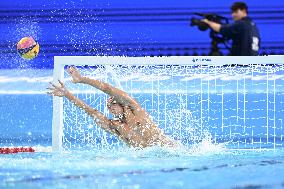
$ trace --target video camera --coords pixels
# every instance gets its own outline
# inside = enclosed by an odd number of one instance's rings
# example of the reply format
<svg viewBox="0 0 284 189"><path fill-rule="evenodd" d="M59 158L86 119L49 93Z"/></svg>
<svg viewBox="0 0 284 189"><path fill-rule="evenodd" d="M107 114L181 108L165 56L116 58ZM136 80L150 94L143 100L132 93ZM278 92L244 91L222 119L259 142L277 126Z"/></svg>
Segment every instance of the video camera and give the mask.
<svg viewBox="0 0 284 189"><path fill-rule="evenodd" d="M203 19L208 19L210 21L211 21L221 24L228 24L229 22L227 18L216 14L197 13L193 13L196 15L203 17ZM209 27L206 23L202 21L202 19L198 19L193 17L192 19L191 17L191 22L190 26L197 26L199 30L204 31L206 31Z"/></svg>
<svg viewBox="0 0 284 189"><path fill-rule="evenodd" d="M199 19L194 17L192 18L191 19L190 26L197 26L200 31L205 31L210 28L211 48L209 55L217 56L219 55L223 55L218 45L219 44L221 43L225 45L225 49L226 47L230 52L230 49L227 44L227 39L222 36L218 33L211 29L208 24L202 21L202 20L203 19L207 19L210 21L218 23L222 25L223 24L228 24L229 22L228 18L215 14L197 13L193 13L196 15L203 17L202 19L199 18Z"/></svg>

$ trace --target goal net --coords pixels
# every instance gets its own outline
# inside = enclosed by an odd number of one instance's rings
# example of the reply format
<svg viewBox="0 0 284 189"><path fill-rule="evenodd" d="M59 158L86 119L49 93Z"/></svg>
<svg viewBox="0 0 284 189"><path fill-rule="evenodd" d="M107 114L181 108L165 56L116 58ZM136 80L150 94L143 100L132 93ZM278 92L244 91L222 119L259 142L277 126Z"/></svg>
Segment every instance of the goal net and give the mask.
<svg viewBox="0 0 284 189"><path fill-rule="evenodd" d="M148 111L155 123L168 135L187 146L197 143L209 136L213 143L225 143L231 148L275 148L283 146L284 134L283 126L284 112L284 56L250 57L120 57L56 56L54 67L54 83L59 79L63 81L68 89L77 97L81 99L110 118L112 118L106 107L107 95L91 86L83 84L72 84L72 79L66 71L67 66L73 65L85 76L105 82L125 91L137 100L144 109ZM115 137L105 132L95 123L93 119L66 98L54 97L53 104L53 123L52 140L53 150L77 148L98 148L111 149L124 145Z"/></svg>

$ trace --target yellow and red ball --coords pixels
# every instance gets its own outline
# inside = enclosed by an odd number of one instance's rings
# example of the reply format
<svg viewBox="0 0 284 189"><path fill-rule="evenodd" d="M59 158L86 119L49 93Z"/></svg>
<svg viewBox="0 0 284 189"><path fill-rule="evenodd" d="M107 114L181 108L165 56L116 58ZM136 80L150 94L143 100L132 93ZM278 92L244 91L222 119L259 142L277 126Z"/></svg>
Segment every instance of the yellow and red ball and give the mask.
<svg viewBox="0 0 284 189"><path fill-rule="evenodd" d="M38 55L39 51L39 44L31 37L23 37L17 44L17 51L21 57L25 59L30 60L34 58Z"/></svg>

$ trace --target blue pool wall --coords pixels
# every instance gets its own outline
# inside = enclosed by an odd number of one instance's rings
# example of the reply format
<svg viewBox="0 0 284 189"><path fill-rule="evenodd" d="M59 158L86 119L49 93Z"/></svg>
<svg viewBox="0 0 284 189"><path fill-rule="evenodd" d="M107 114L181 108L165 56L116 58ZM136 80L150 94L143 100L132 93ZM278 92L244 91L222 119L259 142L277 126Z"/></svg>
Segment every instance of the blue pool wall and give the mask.
<svg viewBox="0 0 284 189"><path fill-rule="evenodd" d="M19 0L12 1L1 1L0 6L0 29L1 33L0 48L0 69L9 68L53 68L53 57L56 55L89 55L94 56L98 55L123 56L152 56L207 55L210 49L209 31L203 32L198 31L196 27L189 27L189 21L195 12L203 12L216 13L230 18L230 5L235 1L229 0L215 0L193 1L184 0L178 1L165 1L161 0L145 1L121 1L115 0L109 1L105 0L91 1L82 0L80 1L73 1L53 0L47 1L41 0L37 1ZM278 0L264 1L252 0L248 0L249 13L259 27L262 39L260 54L284 54L284 37L283 33L284 25L284 1ZM25 36L32 36L40 43L40 53L38 57L31 61L22 60L17 54L15 47L16 42ZM222 51L225 55L229 52L221 46Z"/></svg>

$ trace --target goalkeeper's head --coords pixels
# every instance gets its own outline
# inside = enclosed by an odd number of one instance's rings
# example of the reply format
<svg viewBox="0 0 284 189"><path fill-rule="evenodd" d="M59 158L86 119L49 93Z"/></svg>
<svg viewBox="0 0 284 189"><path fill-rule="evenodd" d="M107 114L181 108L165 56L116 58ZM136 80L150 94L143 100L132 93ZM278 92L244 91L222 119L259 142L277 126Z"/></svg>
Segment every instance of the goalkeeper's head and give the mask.
<svg viewBox="0 0 284 189"><path fill-rule="evenodd" d="M117 103L117 102L113 96L111 96L108 100L107 102L107 106L110 112L111 113L115 116L117 117L118 116L123 114L124 113L123 106L121 104Z"/></svg>

